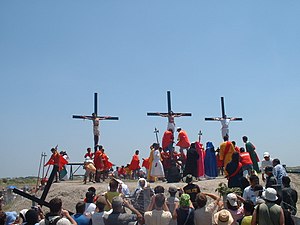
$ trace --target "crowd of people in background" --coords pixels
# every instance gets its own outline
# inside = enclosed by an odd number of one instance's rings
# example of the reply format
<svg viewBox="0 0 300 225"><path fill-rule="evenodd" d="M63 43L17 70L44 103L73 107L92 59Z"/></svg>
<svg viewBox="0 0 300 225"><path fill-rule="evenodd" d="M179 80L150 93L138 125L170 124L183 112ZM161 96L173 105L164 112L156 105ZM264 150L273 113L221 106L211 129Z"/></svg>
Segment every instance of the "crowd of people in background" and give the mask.
<svg viewBox="0 0 300 225"><path fill-rule="evenodd" d="M102 182L109 179L107 190L102 190L98 193L94 187L89 187L84 200L76 204L76 213L72 215L62 208L62 200L58 197L50 200L50 211L44 215L41 208L30 209L19 214L0 210L0 225L20 224L61 225L107 225L130 224L163 225L208 225L212 224L233 225L239 224L244 225L284 225L294 224L292 217L297 214L297 191L291 187L291 180L288 176L285 168L277 158L272 159L269 152L264 152L261 162L254 146L246 136L242 137L245 147L238 147L234 141L230 141L227 135L223 137L223 141L216 150L212 142L207 142L205 148L200 140L190 144L186 131L177 127L178 137L176 144L179 148L179 152L175 151L173 130L169 129L164 133L161 146L157 143L153 143L150 147L149 158L142 159L142 164L139 157L140 151L136 150L130 162L126 165L117 166L115 170L102 146L96 146L94 153L89 147L84 157L84 167L86 171L84 178L84 183L93 182ZM220 176L227 177L227 192L222 193L218 196L212 193L204 192L199 185L203 179L212 179ZM137 188L131 191L126 184L127 180L137 180ZM161 182L172 183L167 190L159 184ZM54 163L61 165L60 156L53 157ZM183 182L187 183L183 188L179 188L173 184ZM57 154L54 149L52 154ZM145 167L145 171L140 168Z"/></svg>

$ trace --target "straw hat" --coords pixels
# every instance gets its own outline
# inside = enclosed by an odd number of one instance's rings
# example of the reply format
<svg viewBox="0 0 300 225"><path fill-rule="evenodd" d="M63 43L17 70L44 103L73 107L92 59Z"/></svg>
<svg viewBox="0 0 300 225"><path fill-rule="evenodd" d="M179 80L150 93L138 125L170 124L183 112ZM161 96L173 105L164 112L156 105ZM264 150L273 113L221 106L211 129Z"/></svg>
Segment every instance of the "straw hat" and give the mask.
<svg viewBox="0 0 300 225"><path fill-rule="evenodd" d="M222 210L214 214L213 218L214 224L219 225L230 225L232 224L234 220L231 214L228 210L224 209L222 209Z"/></svg>

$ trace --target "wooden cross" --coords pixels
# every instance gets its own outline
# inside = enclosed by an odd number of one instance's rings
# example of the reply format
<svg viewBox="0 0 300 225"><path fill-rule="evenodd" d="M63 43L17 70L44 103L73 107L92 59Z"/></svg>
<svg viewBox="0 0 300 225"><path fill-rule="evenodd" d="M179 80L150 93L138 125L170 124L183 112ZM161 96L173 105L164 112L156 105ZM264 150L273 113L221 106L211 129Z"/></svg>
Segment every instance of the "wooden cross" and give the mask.
<svg viewBox="0 0 300 225"><path fill-rule="evenodd" d="M36 196L31 195L16 188L13 189L13 192L22 196L37 203L42 206L45 206L49 208L50 205L49 204L47 201L45 201L47 195L53 182L53 181L58 170L58 166L56 165L54 165L52 171L45 187L42 194L41 198L37 198Z"/></svg>
<svg viewBox="0 0 300 225"><path fill-rule="evenodd" d="M221 127L222 133L222 139L224 136L228 136L229 138L229 122L232 121L242 121L242 118L232 117L227 117L227 115L225 113L224 97L221 97L221 103L222 117L205 118L206 121L220 121L222 125L222 129Z"/></svg>
<svg viewBox="0 0 300 225"><path fill-rule="evenodd" d="M116 120L120 119L118 117L106 116L98 116L97 113L97 93L94 93L94 113L92 113L92 116L91 116L73 115L73 118L76 119L86 119L91 120L93 121L93 125L94 143L94 147L95 149L98 145L100 134L99 128L100 120Z"/></svg>
<svg viewBox="0 0 300 225"><path fill-rule="evenodd" d="M175 123L174 119L175 117L188 116L192 116L192 114L190 113L174 113L171 108L171 98L170 91L167 91L167 106L168 112L166 113L153 112L149 112L148 111L147 116L156 116L167 117L168 119L168 125L167 130L172 129L174 134L175 130Z"/></svg>

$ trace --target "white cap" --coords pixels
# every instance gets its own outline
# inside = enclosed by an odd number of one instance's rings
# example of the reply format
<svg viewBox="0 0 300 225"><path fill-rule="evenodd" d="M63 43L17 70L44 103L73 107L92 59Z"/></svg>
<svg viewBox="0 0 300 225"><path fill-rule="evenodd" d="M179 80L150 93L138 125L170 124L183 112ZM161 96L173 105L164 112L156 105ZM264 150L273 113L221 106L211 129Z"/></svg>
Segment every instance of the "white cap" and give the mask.
<svg viewBox="0 0 300 225"><path fill-rule="evenodd" d="M270 156L269 152L264 152L263 155L263 157L270 157Z"/></svg>
<svg viewBox="0 0 300 225"><path fill-rule="evenodd" d="M237 198L236 194L232 193L228 193L230 194L227 194L227 199L229 202L231 206L237 206L238 205L237 202Z"/></svg>

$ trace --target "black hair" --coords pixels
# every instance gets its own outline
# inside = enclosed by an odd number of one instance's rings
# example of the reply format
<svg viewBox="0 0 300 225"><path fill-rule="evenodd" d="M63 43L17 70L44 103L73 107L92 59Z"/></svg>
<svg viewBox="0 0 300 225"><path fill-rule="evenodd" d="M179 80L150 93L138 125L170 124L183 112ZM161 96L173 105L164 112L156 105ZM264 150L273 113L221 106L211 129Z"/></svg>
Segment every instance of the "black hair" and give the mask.
<svg viewBox="0 0 300 225"><path fill-rule="evenodd" d="M250 213L253 214L254 210L254 203L250 200L245 200L244 204L243 202L244 206L243 206L245 210L246 211Z"/></svg>
<svg viewBox="0 0 300 225"><path fill-rule="evenodd" d="M287 176L283 176L282 179L282 184L285 186L290 186L290 182L291 182L290 178Z"/></svg>
<svg viewBox="0 0 300 225"><path fill-rule="evenodd" d="M198 193L196 196L196 201L198 208L203 208L206 204L207 203L207 199L206 195L205 195L202 193Z"/></svg>
<svg viewBox="0 0 300 225"><path fill-rule="evenodd" d="M77 203L76 206L76 213L79 214L83 214L85 211L85 203L82 201L81 201Z"/></svg>
<svg viewBox="0 0 300 225"><path fill-rule="evenodd" d="M155 194L163 193L161 194L163 194L165 190L163 186L159 185L155 187L154 190Z"/></svg>
<svg viewBox="0 0 300 225"><path fill-rule="evenodd" d="M59 198L54 198L50 200L49 204L50 212L56 214L54 213L59 213L62 207L62 200Z"/></svg>
<svg viewBox="0 0 300 225"><path fill-rule="evenodd" d="M155 205L158 207L162 207L165 202L165 197L163 193L159 193L155 195Z"/></svg>

